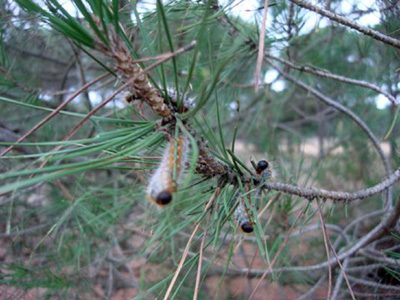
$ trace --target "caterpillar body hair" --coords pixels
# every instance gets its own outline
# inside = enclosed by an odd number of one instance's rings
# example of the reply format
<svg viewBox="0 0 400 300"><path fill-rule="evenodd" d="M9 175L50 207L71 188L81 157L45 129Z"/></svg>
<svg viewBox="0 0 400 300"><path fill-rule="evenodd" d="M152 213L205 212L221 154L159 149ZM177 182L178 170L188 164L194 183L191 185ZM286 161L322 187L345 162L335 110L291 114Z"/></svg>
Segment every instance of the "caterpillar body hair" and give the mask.
<svg viewBox="0 0 400 300"><path fill-rule="evenodd" d="M260 160L257 164L256 168L256 172L261 181L261 185L262 183L263 182L270 181L274 181L276 177L276 171L272 162L267 160ZM262 187L256 189L254 197L256 200L256 209L260 208L259 207L259 203L261 198L262 192Z"/></svg>
<svg viewBox="0 0 400 300"><path fill-rule="evenodd" d="M234 213L234 215L241 229L244 233L250 233L254 231L254 226L253 228L254 223L250 218L250 214L248 213L251 213L248 208L245 207L244 203L241 201L236 209Z"/></svg>
<svg viewBox="0 0 400 300"><path fill-rule="evenodd" d="M254 231L254 217L252 212L250 208L246 207L243 196L241 198L239 204L234 213L234 216L238 223L241 230L245 233L250 233ZM249 190L249 186L250 185L246 184L245 189L247 191ZM247 196L248 201L250 201L250 196Z"/></svg>
<svg viewBox="0 0 400 300"><path fill-rule="evenodd" d="M171 137L165 149L159 166L150 179L146 194L146 198L152 203L162 206L169 204L172 200L172 194L176 191L179 184L183 179L188 161L189 143L187 137L182 134L176 139ZM174 171L175 173L175 181L174 178Z"/></svg>

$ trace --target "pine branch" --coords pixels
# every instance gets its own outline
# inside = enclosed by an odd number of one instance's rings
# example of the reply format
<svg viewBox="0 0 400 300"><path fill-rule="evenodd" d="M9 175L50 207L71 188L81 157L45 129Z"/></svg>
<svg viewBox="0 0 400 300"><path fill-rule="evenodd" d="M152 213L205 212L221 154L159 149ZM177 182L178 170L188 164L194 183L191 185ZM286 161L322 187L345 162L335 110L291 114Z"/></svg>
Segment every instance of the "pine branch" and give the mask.
<svg viewBox="0 0 400 300"><path fill-rule="evenodd" d="M289 184L282 183L278 182L267 182L262 185L269 190L274 190L301 197L312 200L316 198L336 200L337 201L349 201L363 199L370 197L379 193L392 186L396 182L400 179L400 167L386 179L376 185L372 187L354 192L331 191L320 189L304 188Z"/></svg>
<svg viewBox="0 0 400 300"><path fill-rule="evenodd" d="M355 30L373 38L377 40L392 46L400 49L400 41L394 38L388 36L377 31L364 26L360 25L353 21L332 12L311 4L305 1L299 0L288 0L294 3L299 6L315 12L330 19L331 20L339 23L347 27L349 27Z"/></svg>

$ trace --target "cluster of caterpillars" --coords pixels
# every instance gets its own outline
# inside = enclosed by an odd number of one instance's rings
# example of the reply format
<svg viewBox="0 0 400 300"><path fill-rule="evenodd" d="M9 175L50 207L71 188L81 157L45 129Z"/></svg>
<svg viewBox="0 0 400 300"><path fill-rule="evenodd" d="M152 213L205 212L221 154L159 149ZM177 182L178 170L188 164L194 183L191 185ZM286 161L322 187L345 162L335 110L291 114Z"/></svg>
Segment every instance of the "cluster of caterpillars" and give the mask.
<svg viewBox="0 0 400 300"><path fill-rule="evenodd" d="M165 149L160 163L157 169L152 175L146 192L147 198L150 202L162 207L170 203L173 198L173 193L177 191L178 186L182 181L187 167L190 148L190 144L187 137L182 133L176 138L171 138L168 143ZM247 203L245 203L244 197L239 196L239 191L236 198L240 198L238 206L234 212L234 216L243 232L250 233L254 231L254 217L251 208L247 205L250 205L251 196L247 195ZM265 181L274 179L274 170L271 163L265 160L262 160L257 163L256 171L261 183ZM260 187L255 190L253 199L261 197L261 189ZM250 183L245 183L245 191L248 192L251 188Z"/></svg>

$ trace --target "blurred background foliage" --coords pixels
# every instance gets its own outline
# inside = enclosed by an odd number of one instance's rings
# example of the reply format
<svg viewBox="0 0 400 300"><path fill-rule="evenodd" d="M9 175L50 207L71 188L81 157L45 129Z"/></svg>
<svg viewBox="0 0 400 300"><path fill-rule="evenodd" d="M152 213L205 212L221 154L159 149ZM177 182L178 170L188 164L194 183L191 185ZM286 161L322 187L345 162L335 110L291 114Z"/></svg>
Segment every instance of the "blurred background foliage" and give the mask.
<svg viewBox="0 0 400 300"><path fill-rule="evenodd" d="M0 159L1 177L0 196L0 293L5 299L44 298L108 299L155 298L164 296L196 221L203 220L172 294L175 299L190 299L198 293L198 299L247 299L260 274L242 272L242 268L265 269L283 241L286 232L293 224L297 230L318 222L315 206L297 197L268 192L261 200L261 209L274 197L279 197L258 220L256 234L243 236L231 216L235 205L233 186L224 186L211 214L203 217L203 209L216 187L217 179L195 175L181 187L173 204L161 210L146 202L144 194L150 173L156 168L164 146L164 135L157 131L157 116L141 101L126 102L123 94L117 96L85 124L70 141L62 141L72 127L92 109L121 85L121 78L111 75L82 93L58 115ZM194 40L198 42L194 50L182 54L150 71L151 80L166 99L171 94L199 110L189 123L198 138L203 138L215 156L233 166L233 160L226 150L231 148L243 164L251 168L250 160L272 160L278 172L277 181L340 191L351 191L375 185L385 177L384 169L372 144L351 119L317 100L311 95L285 79L267 63L263 62L261 89L255 93L254 82L263 1L77 1L60 1L2 0L0 4L0 150L4 150L82 86L101 74L115 69L115 61L96 50L96 42L110 43L105 30L115 30L135 59L179 49ZM400 62L398 50L282 0L269 2L265 47L267 52L296 64L372 83L399 100ZM370 89L291 69L283 64L282 68L300 80L347 107L360 117L382 141L382 146L394 169L400 165L398 146L400 123L395 117L397 108L384 96ZM341 1L314 1L355 21L376 20L368 26L400 40L400 10L394 1L382 0L370 5ZM265 300L265 293L291 299L305 293L324 273L281 272L277 271L259 290L257 297ZM300 239L291 240L279 257L276 267L309 265L326 260L322 235L315 232ZM323 209L326 222L344 227L356 218L382 208L381 196L377 195L366 200L343 204L325 203ZM399 268L385 266L359 273L360 277L384 284L399 286ZM356 240L375 224L375 219L366 219L354 230L352 239ZM200 257L200 247L204 246L200 291L195 291L196 272ZM374 287L354 285L358 293L390 295ZM378 251L398 244L398 236L389 237ZM101 21L100 28L92 21L95 14ZM294 220L301 211L305 214L295 225ZM341 298L349 297L343 283ZM43 169L39 166L47 158L50 162ZM398 253L394 251L388 256L398 258ZM340 235L336 233L331 236L334 242ZM325 298L324 287L318 297ZM387 139L382 139L392 126ZM397 184L394 195L400 194Z"/></svg>

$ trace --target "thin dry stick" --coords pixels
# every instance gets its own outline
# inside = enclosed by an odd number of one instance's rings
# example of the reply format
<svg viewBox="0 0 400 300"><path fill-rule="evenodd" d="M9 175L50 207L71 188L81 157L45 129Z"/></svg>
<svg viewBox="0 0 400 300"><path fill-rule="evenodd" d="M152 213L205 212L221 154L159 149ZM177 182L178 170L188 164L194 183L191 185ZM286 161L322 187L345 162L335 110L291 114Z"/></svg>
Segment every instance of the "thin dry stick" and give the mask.
<svg viewBox="0 0 400 300"><path fill-rule="evenodd" d="M82 86L82 87L75 92L72 96L62 103L52 112L44 118L26 133L17 140L14 144L10 146L0 153L0 157L3 156L13 149L16 145L24 140L37 130L51 119L56 115L73 100L81 93L91 86L97 82L111 74L109 73L104 73L98 77Z"/></svg>
<svg viewBox="0 0 400 300"><path fill-rule="evenodd" d="M291 233L293 230L295 225L299 219L304 213L304 209L296 218L287 233L284 240L267 269L266 269L261 277L257 283L248 300L251 300L254 296L257 290L260 286L262 282L270 271L277 260L284 247L285 247L289 240Z"/></svg>
<svg viewBox="0 0 400 300"><path fill-rule="evenodd" d="M95 91L100 90L111 83L118 80L118 78L114 77L109 79L95 87L94 87L90 90ZM75 93L69 90L58 90L60 91L50 92L44 92L44 94L50 96L48 97L53 97L61 95L70 94L71 94ZM110 74L109 72L108 74Z"/></svg>
<svg viewBox="0 0 400 300"><path fill-rule="evenodd" d="M364 26L362 26L353 21L341 16L331 12L331 11L323 9L301 0L289 0L299 6L315 12L330 19L331 20L339 23L347 27L349 27L364 34L384 43L400 49L400 41L396 39Z"/></svg>
<svg viewBox="0 0 400 300"><path fill-rule="evenodd" d="M346 271L348 272L347 268L350 260L350 258L348 258L344 260L343 266L343 270L336 279L336 282L333 291L332 296L332 300L337 300L339 296L343 279L344 278L343 275Z"/></svg>
<svg viewBox="0 0 400 300"><path fill-rule="evenodd" d="M203 256L203 249L206 237L206 234L210 218L208 218L207 221L206 227L205 227L203 232L203 236L200 247L199 259L198 268L196 276L195 288L194 291L193 300L197 300L199 292L200 281L201 277L201 272Z"/></svg>
<svg viewBox="0 0 400 300"><path fill-rule="evenodd" d="M261 217L270 206L280 198L281 194L282 193L278 193L275 197L271 198L270 199L267 203L265 207L262 209L258 215L259 220Z"/></svg>
<svg viewBox="0 0 400 300"><path fill-rule="evenodd" d="M172 289L179 275L188 254L191 243L201 223L201 222L202 217L197 223L186 245L185 249L183 253L180 261L174 275L173 279L172 279L165 295L163 299L166 300L168 299L172 291ZM203 211L203 215L206 213L220 192L220 188L218 186L208 201Z"/></svg>
<svg viewBox="0 0 400 300"><path fill-rule="evenodd" d="M328 237L323 219L321 210L319 202L319 199L317 199L317 205L319 217L321 223L321 227L323 235L324 242L327 258L328 262L330 259L329 249L328 242ZM332 269L330 263L328 266L328 286L327 299L331 299L332 285Z"/></svg>
<svg viewBox="0 0 400 300"><path fill-rule="evenodd" d="M269 0L264 0L264 4L263 17L261 26L261 30L259 44L258 50L259 48L257 59L255 77L255 91L257 94L259 87L259 83L261 70L262 66L264 51L265 42L266 20L267 20L268 4Z"/></svg>
<svg viewBox="0 0 400 300"><path fill-rule="evenodd" d="M346 274L344 269L339 259L334 246L332 244L328 235L326 235L326 238L329 245L333 252L339 266L341 268L342 274L345 280L349 290L350 294L351 295L353 300L355 300L355 297L352 289ZM326 228L325 223L323 219L319 201L317 201L318 211L321 223L322 230L326 233ZM328 259L329 261L329 256Z"/></svg>
<svg viewBox="0 0 400 300"><path fill-rule="evenodd" d="M344 268L343 267L339 259L335 249L331 243L331 242L328 236L328 241L336 259L338 264L341 269L343 276L345 280L351 296L353 300L357 299L355 297L349 281Z"/></svg>

